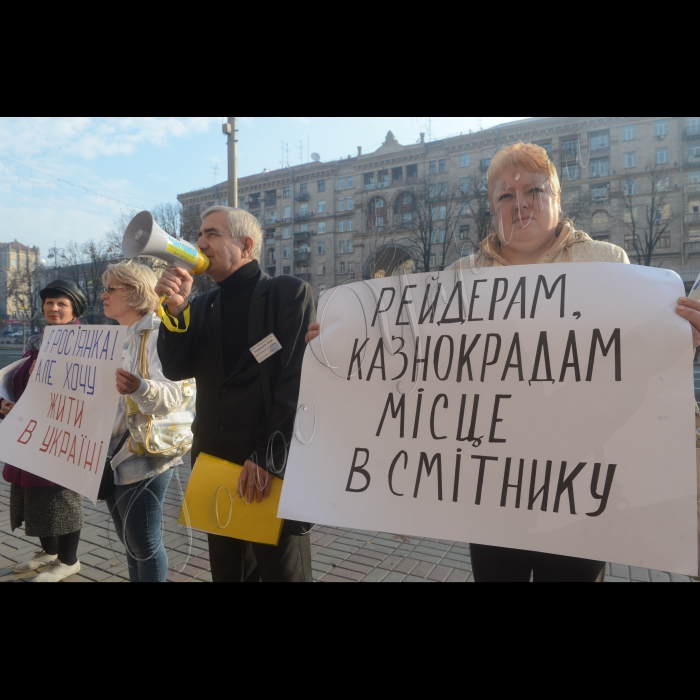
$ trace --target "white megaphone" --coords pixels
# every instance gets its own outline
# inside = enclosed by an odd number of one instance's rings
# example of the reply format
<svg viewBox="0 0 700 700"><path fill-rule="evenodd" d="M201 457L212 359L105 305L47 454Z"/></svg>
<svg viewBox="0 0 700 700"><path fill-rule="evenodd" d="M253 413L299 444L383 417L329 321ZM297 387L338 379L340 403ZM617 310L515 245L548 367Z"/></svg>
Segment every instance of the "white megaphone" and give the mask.
<svg viewBox="0 0 700 700"><path fill-rule="evenodd" d="M127 228L123 240L122 252L125 258L130 260L140 257L151 257L159 259L169 264L184 268L193 275L200 275L206 272L210 263L208 258L202 253L198 247L184 240L171 237L160 228L149 211L144 211L137 215L131 222Z"/></svg>

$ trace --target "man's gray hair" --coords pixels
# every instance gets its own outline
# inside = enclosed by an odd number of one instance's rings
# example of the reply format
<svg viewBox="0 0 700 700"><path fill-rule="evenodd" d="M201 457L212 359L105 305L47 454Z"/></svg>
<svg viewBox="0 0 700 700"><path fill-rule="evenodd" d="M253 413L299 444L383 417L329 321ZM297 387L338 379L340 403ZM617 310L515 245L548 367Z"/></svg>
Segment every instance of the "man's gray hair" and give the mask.
<svg viewBox="0 0 700 700"><path fill-rule="evenodd" d="M212 214L221 212L228 214L228 224L232 237L237 238L244 238L248 237L254 240L254 245L250 256L255 260L260 261L263 242L263 234L258 220L251 214L241 209L221 206L212 206L201 214L201 220L203 221Z"/></svg>

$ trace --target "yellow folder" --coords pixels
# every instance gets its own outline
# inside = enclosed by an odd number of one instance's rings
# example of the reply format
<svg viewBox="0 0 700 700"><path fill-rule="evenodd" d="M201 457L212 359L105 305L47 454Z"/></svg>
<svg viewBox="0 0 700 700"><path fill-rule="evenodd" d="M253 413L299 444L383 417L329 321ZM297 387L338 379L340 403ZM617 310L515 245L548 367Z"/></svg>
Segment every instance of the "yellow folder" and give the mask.
<svg viewBox="0 0 700 700"><path fill-rule="evenodd" d="M199 531L249 542L278 546L284 521L277 518L283 482L277 477L269 476L273 480L271 496L260 504L254 502L247 506L238 495L238 483L242 470L241 466L201 453L194 467L179 518L179 524Z"/></svg>

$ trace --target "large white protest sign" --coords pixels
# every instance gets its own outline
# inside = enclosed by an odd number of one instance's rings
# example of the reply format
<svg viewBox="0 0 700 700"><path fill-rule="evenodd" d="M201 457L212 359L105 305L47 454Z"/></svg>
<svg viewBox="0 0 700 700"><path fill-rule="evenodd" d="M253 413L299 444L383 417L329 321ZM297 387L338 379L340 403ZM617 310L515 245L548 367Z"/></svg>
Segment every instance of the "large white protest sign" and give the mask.
<svg viewBox="0 0 700 700"><path fill-rule="evenodd" d="M280 518L551 553L698 575L697 516L691 328L674 311L684 288L675 272L603 263L499 268L375 280L329 291L320 301L321 336L306 352L297 421L280 508Z"/></svg>
<svg viewBox="0 0 700 700"><path fill-rule="evenodd" d="M96 502L120 398L116 388L115 372L121 365L127 328L111 326L64 326L46 329L35 369L25 392L10 414L0 425L0 460L74 491Z"/></svg>

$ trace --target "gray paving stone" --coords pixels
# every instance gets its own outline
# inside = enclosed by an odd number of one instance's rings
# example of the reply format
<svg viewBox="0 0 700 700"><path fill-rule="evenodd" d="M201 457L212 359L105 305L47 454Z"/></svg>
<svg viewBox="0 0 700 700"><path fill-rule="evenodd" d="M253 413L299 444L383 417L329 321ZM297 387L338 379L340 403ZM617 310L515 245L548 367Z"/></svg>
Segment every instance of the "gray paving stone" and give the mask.
<svg viewBox="0 0 700 700"><path fill-rule="evenodd" d="M333 575L328 574L321 579L320 578L319 583L355 583L357 582L346 578L343 578Z"/></svg>
<svg viewBox="0 0 700 700"><path fill-rule="evenodd" d="M340 569L348 570L356 572L362 574L363 576L368 574L373 571L374 567L360 564L346 560L337 566L336 571Z"/></svg>
<svg viewBox="0 0 700 700"><path fill-rule="evenodd" d="M366 545L356 552L356 554L361 556L376 560L379 562L386 560L388 555L382 552L378 552L374 549L370 549L368 544Z"/></svg>
<svg viewBox="0 0 700 700"><path fill-rule="evenodd" d="M378 564L378 568L388 571L393 571L404 559L403 557L395 556L391 556Z"/></svg>
<svg viewBox="0 0 700 700"><path fill-rule="evenodd" d="M403 583L435 583L435 582L428 579L411 576L409 576L404 579Z"/></svg>
<svg viewBox="0 0 700 700"><path fill-rule="evenodd" d="M356 553L360 546L351 546L343 544L339 544L338 542L333 542L324 549L337 550L351 555Z"/></svg>
<svg viewBox="0 0 700 700"><path fill-rule="evenodd" d="M349 569L348 569L341 565L341 566L335 568L329 575L336 577L343 578L353 581L357 582L361 581L368 572L359 572Z"/></svg>
<svg viewBox="0 0 700 700"><path fill-rule="evenodd" d="M433 571L435 570L436 566L432 563L422 562L411 572L411 576L418 578L428 578Z"/></svg>
<svg viewBox="0 0 700 700"><path fill-rule="evenodd" d="M611 576L615 578L621 578L629 580L630 576L629 567L627 566L616 564L611 564Z"/></svg>
<svg viewBox="0 0 700 700"><path fill-rule="evenodd" d="M464 563L471 564L471 558L449 552L444 558L444 562L451 561L458 561Z"/></svg>
<svg viewBox="0 0 700 700"><path fill-rule="evenodd" d="M352 554L346 561L367 566L373 569L377 566L377 560L355 554Z"/></svg>
<svg viewBox="0 0 700 700"><path fill-rule="evenodd" d="M343 553L338 553L337 550L333 550L323 549L322 552L316 555L314 559L318 562L321 562L335 566L345 560L348 556L338 556L335 554L345 554Z"/></svg>
<svg viewBox="0 0 700 700"><path fill-rule="evenodd" d="M382 547L377 545L371 544L367 544L361 549L373 551L387 555L391 555L395 553L396 550L394 548Z"/></svg>
<svg viewBox="0 0 700 700"><path fill-rule="evenodd" d="M648 570L635 567L631 567L631 580L638 582L650 582L650 574Z"/></svg>
<svg viewBox="0 0 700 700"><path fill-rule="evenodd" d="M428 578L434 581L442 583L446 582L449 577L454 571L454 569L443 566L437 566L428 576Z"/></svg>
<svg viewBox="0 0 700 700"><path fill-rule="evenodd" d="M392 570L398 573L408 575L412 573L414 569L419 566L420 562L416 560L410 558L406 558L400 562Z"/></svg>
<svg viewBox="0 0 700 700"><path fill-rule="evenodd" d="M470 578L470 573L468 572L458 570L454 570L447 579L446 583L464 583Z"/></svg>
<svg viewBox="0 0 700 700"><path fill-rule="evenodd" d="M429 563L436 565L440 564L443 560L443 558L422 553L416 550L410 554L410 557L419 561Z"/></svg>
<svg viewBox="0 0 700 700"><path fill-rule="evenodd" d="M444 552L448 552L451 551L452 547L451 545L447 545L439 543L432 542L428 542L424 541L425 542L418 546L423 547L429 550L436 550Z"/></svg>
<svg viewBox="0 0 700 700"><path fill-rule="evenodd" d="M677 583L691 583L692 581L689 577L677 574L671 574L671 578L672 582Z"/></svg>
<svg viewBox="0 0 700 700"><path fill-rule="evenodd" d="M380 569L375 569L362 579L361 583L380 583L389 575L388 571Z"/></svg>
<svg viewBox="0 0 700 700"><path fill-rule="evenodd" d="M383 579L382 583L400 583L404 581L407 575L397 573L395 572L391 572Z"/></svg>
<svg viewBox="0 0 700 700"><path fill-rule="evenodd" d="M336 568L332 565L317 561L312 558L312 570L320 575L324 575Z"/></svg>
<svg viewBox="0 0 700 700"><path fill-rule="evenodd" d="M442 563L447 565L457 570L463 571L471 573L472 571L472 565L458 561L450 560L443 560Z"/></svg>
<svg viewBox="0 0 700 700"><path fill-rule="evenodd" d="M94 582L101 582L110 577L113 574L92 568L85 568L80 571L80 576L90 580Z"/></svg>

